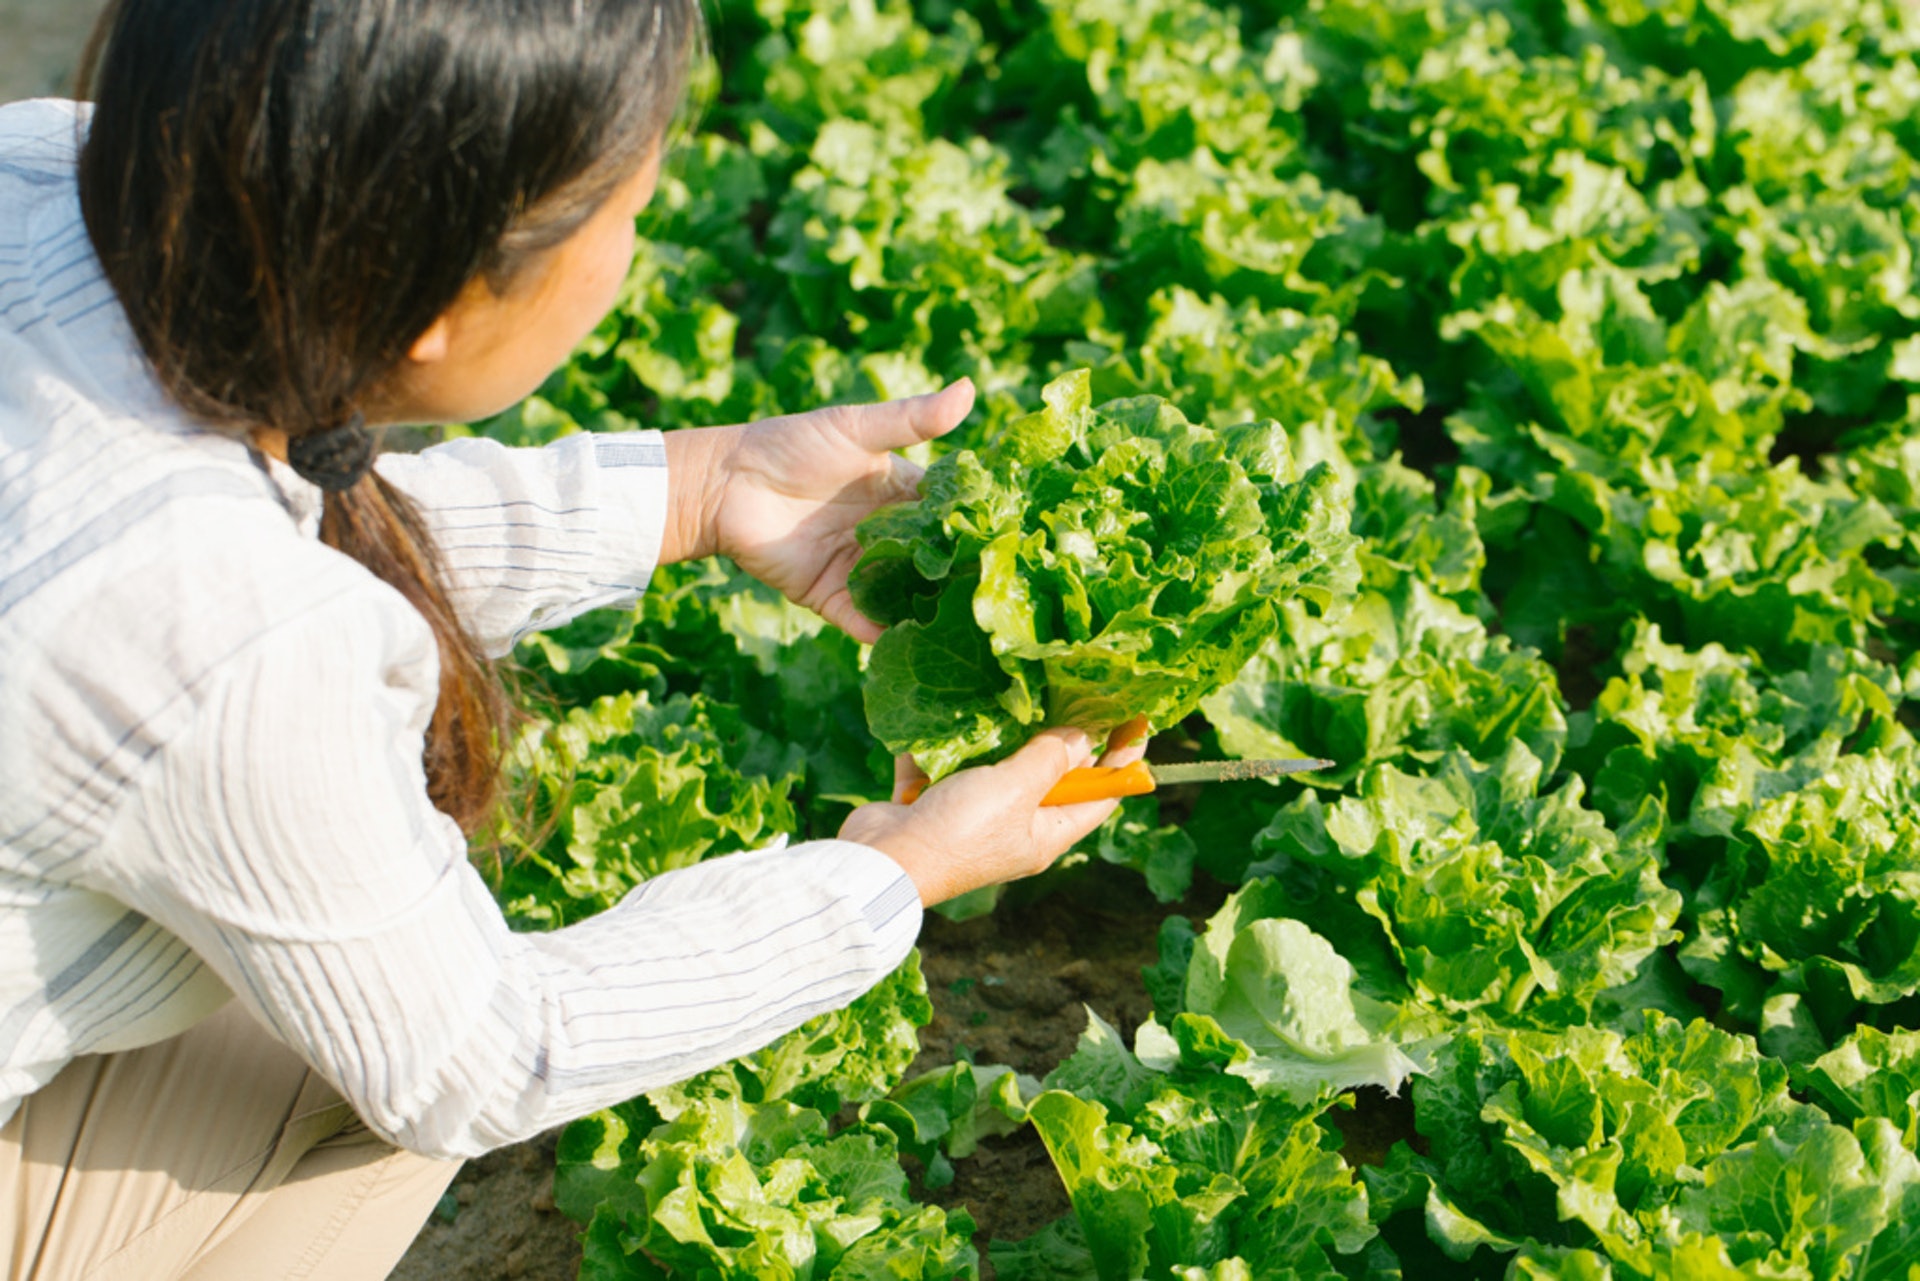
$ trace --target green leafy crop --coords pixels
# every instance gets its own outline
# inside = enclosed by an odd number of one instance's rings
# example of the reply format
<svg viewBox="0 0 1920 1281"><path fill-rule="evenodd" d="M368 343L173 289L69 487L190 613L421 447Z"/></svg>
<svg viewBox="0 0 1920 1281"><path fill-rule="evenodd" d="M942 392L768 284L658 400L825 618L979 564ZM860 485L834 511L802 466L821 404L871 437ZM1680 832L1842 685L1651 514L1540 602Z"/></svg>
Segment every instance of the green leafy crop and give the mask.
<svg viewBox="0 0 1920 1281"><path fill-rule="evenodd" d="M1228 752L1246 758L1326 757L1336 764L1303 780L1316 788L1342 786L1383 762L1431 764L1453 749L1484 761L1501 758L1513 741L1525 742L1549 772L1557 763L1568 730L1555 675L1536 655L1488 632L1480 586L1486 551L1477 529L1479 489L1472 473L1457 476L1444 507L1437 502L1432 481L1393 460L1356 469L1353 528L1360 539L1361 583L1346 612L1335 618L1318 618L1292 604L1283 606L1284 626L1234 682L1202 702L1202 710Z"/></svg>
<svg viewBox="0 0 1920 1281"><path fill-rule="evenodd" d="M1428 1161L1403 1148L1372 1184L1376 1194L1424 1204L1429 1229L1452 1258L1465 1259L1482 1245L1532 1260L1533 1275L1569 1275L1540 1269L1581 1255L1618 1277L1902 1277L1913 1235L1904 1218L1920 1168L1892 1125L1876 1116L1846 1128L1788 1097L1786 1071L1745 1038L1652 1014L1633 1035L1576 1027L1545 1033L1469 1033L1451 1047L1438 1073L1415 1087L1420 1131L1444 1157Z"/></svg>
<svg viewBox="0 0 1920 1281"><path fill-rule="evenodd" d="M1382 765L1365 777L1360 796L1324 807L1311 795L1282 811L1258 840L1278 871L1298 864L1316 868L1350 890L1360 907L1383 928L1416 996L1440 1009L1578 1020L1604 990L1631 981L1655 950L1674 939L1681 895L1662 885L1652 839L1659 831L1659 818L1647 813L1621 834L1584 805L1579 781L1544 790L1540 761L1518 741L1498 760L1482 765L1456 751L1425 777Z"/></svg>
<svg viewBox="0 0 1920 1281"><path fill-rule="evenodd" d="M866 706L873 733L894 752L911 752L936 779L970 760L1005 754L1042 726L1070 724L1101 733L1139 715L1160 726L1174 723L1232 677L1279 626L1279 602L1293 598L1325 611L1351 587L1355 574L1345 494L1328 466L1297 467L1284 431L1270 421L1211 429L1190 423L1167 403L1151 396L1091 407L1088 375L1082 371L1048 385L1045 408L1016 422L984 451L949 453L928 471L921 502L878 512L860 528L865 553L851 580L857 606L889 629L874 648L867 675Z"/></svg>
<svg viewBox="0 0 1920 1281"><path fill-rule="evenodd" d="M1183 969L1173 965L1167 998L1160 1011L1139 1029L1135 1048L1142 1061L1157 1069L1217 1070L1246 1081L1261 1095L1287 1099L1298 1108L1322 1104L1341 1091L1369 1085L1396 1093L1421 1066L1428 1048L1419 1032L1429 1024L1369 990L1368 978L1304 922L1283 915L1291 904L1287 890L1273 881L1254 881L1232 896L1195 939Z"/></svg>
<svg viewBox="0 0 1920 1281"><path fill-rule="evenodd" d="M640 1109L608 1111L571 1128L563 1140L555 1199L570 1215L587 1221L582 1276L589 1279L702 1277L720 1281L952 1281L979 1276L969 1216L913 1203L890 1131L862 1128L831 1133L821 1113L786 1102L752 1104L721 1096L692 1103L673 1120L637 1131L651 1119Z"/></svg>
<svg viewBox="0 0 1920 1281"><path fill-rule="evenodd" d="M1845 757L1812 783L1761 802L1735 831L1724 860L1714 868L1696 896L1697 926L1681 956L1697 977L1725 990L1731 1005L1751 1013L1751 1002L1767 991L1768 1024L1777 1030L1799 1017L1812 1045L1833 1034L1864 1005L1886 1005L1920 992L1920 833L1914 807L1920 782L1910 745L1888 752Z"/></svg>
<svg viewBox="0 0 1920 1281"><path fill-rule="evenodd" d="M736 708L679 695L657 705L643 695L609 695L546 726L535 726L523 739L512 765L530 788L531 829L543 837L537 844L522 841L500 873L497 891L511 920L524 927L554 928L610 907L636 885L652 876L717 855L751 848L793 831L797 819L789 795L800 776L800 753L745 723Z"/></svg>
<svg viewBox="0 0 1920 1281"><path fill-rule="evenodd" d="M1142 1276L1257 1276L1274 1280L1337 1277L1333 1259L1355 1253L1373 1237L1365 1190L1331 1147L1331 1134L1317 1122L1318 1111L1264 1096L1245 1081L1209 1071L1157 1071L1133 1056L1104 1022L1092 1015L1077 1052L1050 1076L1029 1113L1072 1199L1074 1215L1026 1241L992 1249L995 1268L1008 1281L1123 1281Z"/></svg>
<svg viewBox="0 0 1920 1281"><path fill-rule="evenodd" d="M473 429L521 445L582 429L721 424L975 381L977 412L914 460L931 466L921 501L873 517L853 590L887 634L870 652L721 565L665 566L632 612L589 615L523 646L521 690L540 727L513 755L530 807L498 889L523 928L576 921L657 871L793 835L831 834L851 804L885 795L889 753L911 750L935 775L1006 755L1043 725L1152 719L1163 756L1329 756L1334 768L1281 782L1170 789L1126 803L1034 897L1130 869L1169 910L1145 981L1156 1013L1126 1040L1100 1022L1038 1091L1007 1064L910 1062L933 1006L912 964L854 1004L728 1065L586 1121L562 1143L562 1204L584 1222L590 1276L969 1277L965 1218L911 1203L902 1168L963 1195L980 1146L1044 1143L1074 1213L1018 1242L989 1222L996 1269L1016 1281L1280 1281L1289 1277L1916 1281L1920 1276L1920 755L1911 735L1920 676L1920 6L1888 0L719 0L703 114L666 168L626 293L572 361L521 407Z"/></svg>

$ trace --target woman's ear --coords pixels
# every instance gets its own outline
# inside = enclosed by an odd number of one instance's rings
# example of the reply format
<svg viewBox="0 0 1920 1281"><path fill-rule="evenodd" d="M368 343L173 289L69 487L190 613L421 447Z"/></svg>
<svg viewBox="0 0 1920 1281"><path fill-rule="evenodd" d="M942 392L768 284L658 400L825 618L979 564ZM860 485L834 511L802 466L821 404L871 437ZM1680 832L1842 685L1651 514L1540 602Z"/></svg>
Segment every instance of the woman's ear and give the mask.
<svg viewBox="0 0 1920 1281"><path fill-rule="evenodd" d="M443 313L409 346L408 357L417 364L432 364L445 360L450 352L453 325L448 314Z"/></svg>

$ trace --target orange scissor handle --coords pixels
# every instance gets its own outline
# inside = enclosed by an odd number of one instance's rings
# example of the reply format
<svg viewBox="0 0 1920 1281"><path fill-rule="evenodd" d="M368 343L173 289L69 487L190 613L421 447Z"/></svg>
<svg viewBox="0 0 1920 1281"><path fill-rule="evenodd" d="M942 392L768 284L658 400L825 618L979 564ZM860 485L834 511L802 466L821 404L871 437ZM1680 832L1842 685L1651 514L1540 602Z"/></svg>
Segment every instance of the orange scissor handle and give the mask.
<svg viewBox="0 0 1920 1281"><path fill-rule="evenodd" d="M1144 760L1120 767L1094 766L1079 768L1068 772L1043 798L1042 806L1055 806L1148 794L1155 790L1156 784L1149 767Z"/></svg>
<svg viewBox="0 0 1920 1281"><path fill-rule="evenodd" d="M1139 761L1122 767L1092 766L1071 770L1043 797L1042 806L1056 806L1147 794L1155 790L1155 783L1146 761ZM901 803L912 804L927 787L926 780L917 780L904 790Z"/></svg>

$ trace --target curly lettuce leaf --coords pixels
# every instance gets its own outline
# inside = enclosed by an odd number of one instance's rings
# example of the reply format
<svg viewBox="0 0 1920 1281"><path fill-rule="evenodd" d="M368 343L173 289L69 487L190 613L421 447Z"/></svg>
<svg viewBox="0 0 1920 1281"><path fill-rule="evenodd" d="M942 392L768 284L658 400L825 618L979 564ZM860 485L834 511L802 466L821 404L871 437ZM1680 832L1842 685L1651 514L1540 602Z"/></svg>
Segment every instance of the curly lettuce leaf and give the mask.
<svg viewBox="0 0 1920 1281"><path fill-rule="evenodd" d="M1012 1278L1084 1277L1092 1281L1118 1281L1148 1275L1245 1275L1250 1260L1261 1278L1339 1277L1332 1259L1356 1253L1374 1238L1364 1190L1332 1147L1314 1109L1300 1110L1280 1099L1264 1098L1240 1079L1207 1071L1156 1071L1119 1045L1110 1028L1094 1018L1075 1055L1059 1067L1028 1111L1073 1201L1075 1230L1056 1227L1009 1247L995 1246L992 1259L1000 1275Z"/></svg>
<svg viewBox="0 0 1920 1281"><path fill-rule="evenodd" d="M1288 425L1302 458L1342 466L1345 459L1368 459L1385 452L1395 436L1395 411L1419 412L1425 405L1420 379L1400 376L1389 363L1365 352L1363 344L1333 317L1285 309L1268 310L1251 301L1234 305L1177 285L1156 291L1146 302L1151 321L1141 339L1116 348L1093 341L1069 345L1069 356L1092 366L1093 395L1100 400L1150 394L1166 395L1189 419L1219 427L1242 421L1270 418Z"/></svg>
<svg viewBox="0 0 1920 1281"><path fill-rule="evenodd" d="M674 1085L648 1092L647 1099L663 1118L672 1119L699 1100L735 1097L751 1104L783 1099L832 1117L845 1106L878 1100L896 1088L919 1052L918 1031L934 1017L917 950L884 979L843 1008L819 1014L767 1046Z"/></svg>
<svg viewBox="0 0 1920 1281"><path fill-rule="evenodd" d="M977 1066L964 1060L920 1074L899 1084L886 1098L863 1104L860 1114L862 1122L887 1128L894 1134L902 1150L921 1161L923 1185L934 1190L948 1185L954 1177L952 1161L970 1156L983 1138L1008 1135L1027 1123L1028 1100L1039 1092L1040 1083L1004 1065Z"/></svg>
<svg viewBox="0 0 1920 1281"><path fill-rule="evenodd" d="M531 794L533 841L509 832L510 857L497 872L495 891L512 922L522 928L555 928L603 911L648 878L713 857L756 847L793 832L798 820L790 796L802 776L802 749L779 742L748 724L737 709L696 696L677 696L657 705L645 696L620 693L575 709L562 719L530 727L508 761L517 789Z"/></svg>
<svg viewBox="0 0 1920 1281"><path fill-rule="evenodd" d="M1901 1030L1887 1033L1869 1025L1857 1028L1830 1051L1796 1073L1796 1079L1840 1122L1847 1125L1866 1117L1878 1117L1892 1122L1908 1149L1920 1150L1920 1032Z"/></svg>
<svg viewBox="0 0 1920 1281"><path fill-rule="evenodd" d="M694 1102L674 1120L639 1135L629 1126L631 1116L609 1111L577 1125L563 1138L556 1199L569 1214L588 1213L583 1278L702 1276L721 1281L851 1281L882 1277L929 1281L978 1277L970 1217L912 1202L890 1132L860 1128L830 1134L821 1114L786 1102L748 1104L729 1097Z"/></svg>
<svg viewBox="0 0 1920 1281"><path fill-rule="evenodd" d="M1816 781L1761 803L1733 834L1724 857L1695 896L1697 924L1680 957L1697 978L1726 991L1732 1014L1758 1019L1755 1003L1762 995L1782 1018L1798 1003L1813 1020L1812 1036L1832 1040L1864 1005L1888 1005L1920 991L1920 878L1915 871L1915 800L1920 791L1920 752L1904 745L1889 751L1842 757Z"/></svg>
<svg viewBox="0 0 1920 1281"><path fill-rule="evenodd" d="M881 511L861 526L864 555L850 582L861 611L889 627L872 652L866 686L869 724L891 751L909 752L937 779L970 760L1002 754L1047 724L1072 724L1101 734L1139 715L1158 725L1173 724L1232 677L1279 625L1278 601L1296 599L1324 611L1350 587L1354 572L1344 493L1328 467L1296 468L1284 432L1269 422L1213 430L1192 424L1163 400L1142 398L1092 407L1089 376L1083 370L1048 385L1045 408L1021 420L984 452L947 454L928 471L920 503Z"/></svg>
<svg viewBox="0 0 1920 1281"><path fill-rule="evenodd" d="M1676 938L1681 896L1660 881L1657 853L1649 844L1658 821L1642 822L1620 835L1583 804L1584 789L1577 778L1543 795L1541 762L1517 742L1498 760L1484 765L1454 752L1425 777L1384 765L1367 774L1360 797L1325 806L1309 795L1285 809L1259 839L1271 871L1298 864L1319 869L1355 894L1360 906L1384 928L1416 997L1440 1010L1551 1020L1582 1020L1603 991L1631 981L1657 949Z"/></svg>
<svg viewBox="0 0 1920 1281"><path fill-rule="evenodd" d="M1285 625L1231 684L1202 702L1202 709L1228 754L1247 758L1326 757L1337 765L1301 780L1310 787L1344 786L1377 763L1429 764L1455 748L1483 760L1500 758L1513 741L1523 742L1552 769L1566 737L1566 724L1556 676L1535 656L1490 633L1478 613L1485 549L1477 529L1478 477L1459 476L1442 505L1430 480L1393 460L1357 469L1353 531L1360 540L1361 586L1346 615L1325 621L1287 605Z"/></svg>
<svg viewBox="0 0 1920 1281"><path fill-rule="evenodd" d="M1838 1276L1889 1230L1908 1183L1892 1127L1848 1131L1788 1097L1785 1066L1761 1054L1750 1038L1649 1013L1641 1031L1628 1035L1600 1029L1467 1033L1444 1054L1440 1071L1415 1085L1418 1126L1447 1157L1431 1162L1402 1153L1381 1181L1403 1198L1425 1196L1429 1232L1460 1259L1482 1245L1554 1260L1582 1250L1607 1259L1618 1276ZM1762 1260L1781 1271L1747 1270Z"/></svg>
<svg viewBox="0 0 1920 1281"><path fill-rule="evenodd" d="M1693 650L1666 642L1657 624L1639 621L1621 651L1621 674L1610 679L1589 710L1576 717L1571 763L1594 783L1595 804L1615 823L1627 821L1647 794L1662 798L1675 839L1725 836L1761 802L1814 781L1845 754L1898 745L1911 737L1894 716L1907 690L1899 672L1859 651L1817 646L1803 668L1770 667L1715 643Z"/></svg>

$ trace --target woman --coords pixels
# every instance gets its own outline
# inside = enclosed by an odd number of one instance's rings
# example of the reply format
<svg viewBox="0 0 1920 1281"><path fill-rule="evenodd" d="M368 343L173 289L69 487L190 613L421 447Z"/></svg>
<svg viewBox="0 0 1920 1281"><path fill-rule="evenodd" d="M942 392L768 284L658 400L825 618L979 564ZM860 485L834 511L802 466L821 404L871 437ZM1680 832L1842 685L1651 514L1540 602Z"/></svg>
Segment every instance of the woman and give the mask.
<svg viewBox="0 0 1920 1281"><path fill-rule="evenodd" d="M375 462L370 427L484 417L530 392L612 303L702 36L696 0L122 0L103 22L92 111L49 101L0 109L0 1118L0 1241L11 1277L381 1277L397 1259L464 1158L738 1055L859 994L904 957L926 903L1042 868L1103 818L1112 803L1042 811L1038 797L1091 752L1085 735L1052 731L1003 765L956 775L918 801L858 809L835 840L740 855L654 880L598 919L547 936L512 935L466 858L465 839L492 805L504 702L488 664L527 631L637 596L656 564L718 551L863 640L877 633L847 602L854 524L877 504L910 497L918 472L891 451L949 431L970 409L971 390L707 431L573 438L530 452L473 440Z"/></svg>

